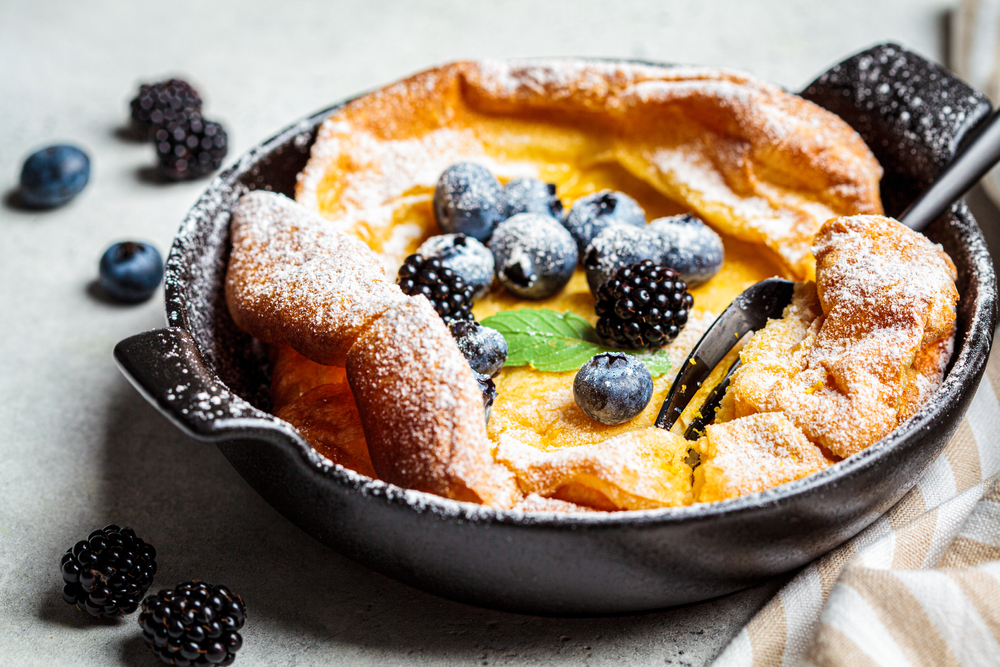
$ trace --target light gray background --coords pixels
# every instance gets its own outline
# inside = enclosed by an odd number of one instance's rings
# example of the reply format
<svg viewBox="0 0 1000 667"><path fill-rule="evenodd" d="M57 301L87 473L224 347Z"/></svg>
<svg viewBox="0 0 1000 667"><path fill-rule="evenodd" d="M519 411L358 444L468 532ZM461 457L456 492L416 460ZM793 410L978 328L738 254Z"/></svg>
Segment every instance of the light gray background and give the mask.
<svg viewBox="0 0 1000 667"><path fill-rule="evenodd" d="M0 1L0 261L0 665L156 665L142 644L135 621L96 623L62 602L57 565L62 551L108 521L132 526L158 549L158 587L197 577L228 585L244 596L250 611L238 664L700 664L710 660L781 582L691 608L633 616L597 619L538 618L477 609L430 596L369 571L312 540L263 503L214 448L187 439L142 400L117 371L110 357L113 344L130 334L163 325L162 292L143 306L116 306L100 300L92 287L98 259L109 243L128 238L151 241L165 253L179 222L206 182L162 185L151 181L152 147L124 140L121 131L136 84L181 73L203 92L206 115L227 125L231 140L230 159L297 118L338 100L443 61L460 58L553 55L615 56L737 67L797 90L830 65L874 43L892 39L939 61L943 55L948 0L867 0L851 2L710 1L410 2L18 2ZM94 162L91 183L82 195L63 209L42 213L17 209L11 196L25 155L57 140L72 142L86 149ZM980 193L972 201L980 216L997 216Z"/></svg>

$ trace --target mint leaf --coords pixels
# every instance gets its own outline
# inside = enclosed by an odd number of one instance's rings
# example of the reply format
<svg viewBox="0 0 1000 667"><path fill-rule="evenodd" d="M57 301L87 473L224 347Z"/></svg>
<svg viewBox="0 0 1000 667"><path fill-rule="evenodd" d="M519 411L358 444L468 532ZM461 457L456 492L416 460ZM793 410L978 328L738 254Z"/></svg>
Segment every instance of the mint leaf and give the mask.
<svg viewBox="0 0 1000 667"><path fill-rule="evenodd" d="M562 372L576 370L596 354L603 352L620 351L603 345L594 328L583 318L571 312L561 313L545 309L524 309L515 311L502 311L481 321L482 325L498 330L504 337L508 346L507 366L531 365L537 370L547 372ZM653 377L665 374L671 367L669 355L664 349L655 352L639 353L627 352L645 364Z"/></svg>

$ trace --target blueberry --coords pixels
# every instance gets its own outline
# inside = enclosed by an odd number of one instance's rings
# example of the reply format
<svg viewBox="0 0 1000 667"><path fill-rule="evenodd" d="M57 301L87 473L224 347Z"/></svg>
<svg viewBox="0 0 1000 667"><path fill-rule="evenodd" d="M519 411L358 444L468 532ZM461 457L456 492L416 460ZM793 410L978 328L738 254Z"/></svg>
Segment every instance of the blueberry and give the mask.
<svg viewBox="0 0 1000 667"><path fill-rule="evenodd" d="M110 296L122 302L140 302L149 299L162 281L164 269L160 253L151 245L144 243L124 242L115 244L108 248L100 260L99 273L99 283Z"/></svg>
<svg viewBox="0 0 1000 667"><path fill-rule="evenodd" d="M474 289L473 299L479 299L488 292L494 277L494 259L489 249L477 240L464 234L445 234L429 238L417 249L417 254L430 258L437 258L443 266L452 270Z"/></svg>
<svg viewBox="0 0 1000 667"><path fill-rule="evenodd" d="M450 323L449 328L460 349L476 373L494 377L500 372L507 358L508 352L508 346L502 334L496 330L482 325L474 321L462 320Z"/></svg>
<svg viewBox="0 0 1000 667"><path fill-rule="evenodd" d="M503 286L514 295L528 299L543 299L558 293L571 278L577 262L577 249L569 232L557 221L549 216L535 213L522 213L508 219L497 226L489 245L494 257L497 277Z"/></svg>
<svg viewBox="0 0 1000 667"><path fill-rule="evenodd" d="M485 420L488 422L491 415L491 410L497 395L495 383L489 375L474 372L478 384L483 396L484 412Z"/></svg>
<svg viewBox="0 0 1000 667"><path fill-rule="evenodd" d="M41 208L51 208L65 204L83 190L89 180L90 170L90 162L88 156L79 148L69 145L54 145L38 151L29 156L23 166L20 178L20 196L26 205Z"/></svg>
<svg viewBox="0 0 1000 667"><path fill-rule="evenodd" d="M722 267L724 256L723 244L719 235L694 216L687 214L654 220L646 228L658 236L664 251L662 264L678 272L689 287L704 283L716 274Z"/></svg>
<svg viewBox="0 0 1000 667"><path fill-rule="evenodd" d="M582 254L590 243L603 229L612 224L618 224L644 227L646 223L645 213L636 201L621 192L603 190L577 200L563 223L573 236L578 246L578 250Z"/></svg>
<svg viewBox="0 0 1000 667"><path fill-rule="evenodd" d="M448 167L441 176L436 186L433 203L436 220L445 233L464 233L484 243L488 240L497 224L505 217L506 206L502 186L487 168L471 163L459 163Z"/></svg>
<svg viewBox="0 0 1000 667"><path fill-rule="evenodd" d="M649 259L660 265L664 252L660 238L645 227L640 228L626 225L615 224L607 227L597 235L587 247L582 260L591 292L596 296L600 285L609 280L619 268Z"/></svg>
<svg viewBox="0 0 1000 667"><path fill-rule="evenodd" d="M556 186L551 183L546 183L536 178L525 177L513 180L507 183L504 191L507 205L507 217L520 213L529 212L550 215L558 220L562 220L563 214L563 204L556 195Z"/></svg>
<svg viewBox="0 0 1000 667"><path fill-rule="evenodd" d="M624 423L641 413L650 401L653 390L653 383L649 370L639 361L623 352L599 353L582 366L573 382L574 399L583 412L593 419L603 424L611 425Z"/></svg>

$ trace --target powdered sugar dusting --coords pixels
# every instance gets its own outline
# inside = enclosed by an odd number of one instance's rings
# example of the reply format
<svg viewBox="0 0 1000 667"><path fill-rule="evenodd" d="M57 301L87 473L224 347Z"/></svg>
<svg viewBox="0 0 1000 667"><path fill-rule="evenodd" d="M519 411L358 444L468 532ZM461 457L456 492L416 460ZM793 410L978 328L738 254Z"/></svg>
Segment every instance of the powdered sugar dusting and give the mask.
<svg viewBox="0 0 1000 667"><path fill-rule="evenodd" d="M255 191L239 199L232 223L232 251L227 277L227 299L235 320L241 328L267 343L289 345L316 362L331 365L342 365L346 352L363 329L390 306L406 298L395 284L388 282L371 248L356 239L329 229L324 220L284 196L264 191Z"/></svg>

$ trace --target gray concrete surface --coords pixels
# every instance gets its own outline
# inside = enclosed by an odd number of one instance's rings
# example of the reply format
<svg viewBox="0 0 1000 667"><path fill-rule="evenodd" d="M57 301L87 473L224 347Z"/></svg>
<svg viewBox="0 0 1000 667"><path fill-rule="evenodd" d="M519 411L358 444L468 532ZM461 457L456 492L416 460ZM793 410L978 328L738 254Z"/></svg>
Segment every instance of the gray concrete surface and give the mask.
<svg viewBox="0 0 1000 667"><path fill-rule="evenodd" d="M132 526L159 549L159 587L197 577L230 585L250 606L240 664L702 664L709 661L781 581L703 605L643 615L589 619L537 618L476 609L430 596L368 571L310 539L256 496L214 448L196 443L178 432L135 393L112 364L111 347L124 336L163 325L162 293L144 305L125 307L103 302L93 288L98 259L108 243L127 238L149 240L165 252L180 221L205 182L165 185L151 181L152 148L123 138L126 105L138 83L178 73L190 77L206 97L206 115L224 121L232 139L230 158L307 112L436 63L469 56L598 55L739 67L795 89L837 60L878 41L895 40L931 57L940 57L948 0L625 2L564 1L286 2L0 2L0 262L0 665L155 665L140 639L135 619L95 624L62 602L57 564L62 551L108 521ZM23 159L33 148L65 140L87 149L94 163L91 184L70 206L44 213L17 209L11 196Z"/></svg>

